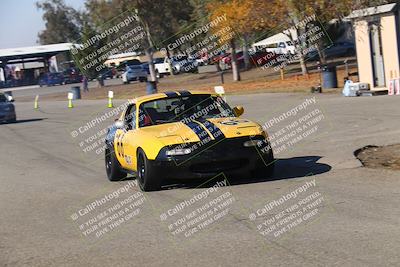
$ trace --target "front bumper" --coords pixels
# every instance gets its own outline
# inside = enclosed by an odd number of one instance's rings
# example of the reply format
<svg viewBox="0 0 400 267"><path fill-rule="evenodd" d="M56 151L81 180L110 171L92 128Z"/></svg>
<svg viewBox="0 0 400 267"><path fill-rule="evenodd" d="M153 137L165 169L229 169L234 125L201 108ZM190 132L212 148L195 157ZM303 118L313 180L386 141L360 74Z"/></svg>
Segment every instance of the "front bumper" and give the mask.
<svg viewBox="0 0 400 267"><path fill-rule="evenodd" d="M239 138L228 138L221 141L213 141L191 154L183 156L165 156L165 150L169 148L162 149L156 159L150 162L151 166L156 173L164 178L185 179L211 178L222 173L235 176L239 176L248 173L265 164L269 164L273 159L273 153L271 149L267 150L261 150L270 144L262 137L264 142L263 147L244 147L243 142L253 140L248 137L241 137Z"/></svg>
<svg viewBox="0 0 400 267"><path fill-rule="evenodd" d="M15 120L16 116L16 115L15 111L7 111L9 112L0 111L0 122L6 121L10 121Z"/></svg>

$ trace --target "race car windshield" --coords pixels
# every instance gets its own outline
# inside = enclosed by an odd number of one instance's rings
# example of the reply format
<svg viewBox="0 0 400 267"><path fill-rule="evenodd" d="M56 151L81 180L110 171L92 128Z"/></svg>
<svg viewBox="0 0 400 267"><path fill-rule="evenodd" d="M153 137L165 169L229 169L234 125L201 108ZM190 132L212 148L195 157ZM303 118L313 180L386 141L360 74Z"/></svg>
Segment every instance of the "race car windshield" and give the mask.
<svg viewBox="0 0 400 267"><path fill-rule="evenodd" d="M191 95L189 96L184 96L160 99L142 104L139 110L139 127L144 127L158 124L181 121L182 120L192 120L227 117L233 117L234 113L227 103L220 97L207 95Z"/></svg>

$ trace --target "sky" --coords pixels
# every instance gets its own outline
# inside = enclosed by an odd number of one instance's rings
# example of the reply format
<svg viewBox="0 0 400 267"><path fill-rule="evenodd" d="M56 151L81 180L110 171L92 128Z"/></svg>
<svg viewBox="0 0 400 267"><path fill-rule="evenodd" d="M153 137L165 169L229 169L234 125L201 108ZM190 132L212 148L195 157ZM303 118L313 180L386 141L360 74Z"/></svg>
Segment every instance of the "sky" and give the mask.
<svg viewBox="0 0 400 267"><path fill-rule="evenodd" d="M45 24L42 18L42 12L37 9L35 3L39 0L0 0L0 49L40 45L37 43L38 39L38 34L40 31L45 29ZM66 4L75 8L76 9L83 9L85 0L64 0Z"/></svg>

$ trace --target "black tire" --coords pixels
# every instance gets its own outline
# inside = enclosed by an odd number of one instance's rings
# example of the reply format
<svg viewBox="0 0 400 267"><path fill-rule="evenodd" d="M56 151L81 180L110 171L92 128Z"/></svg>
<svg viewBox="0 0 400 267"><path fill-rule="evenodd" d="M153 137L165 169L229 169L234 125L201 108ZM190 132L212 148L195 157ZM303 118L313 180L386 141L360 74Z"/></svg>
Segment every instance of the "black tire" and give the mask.
<svg viewBox="0 0 400 267"><path fill-rule="evenodd" d="M114 148L108 145L105 151L105 164L107 176L110 181L120 181L127 177L127 173L123 171L121 166L116 158Z"/></svg>
<svg viewBox="0 0 400 267"><path fill-rule="evenodd" d="M142 191L148 192L149 191L157 191L161 189L161 180L159 176L158 177L155 171L151 166L147 157L143 150L139 148L138 150L137 157L137 175L138 183Z"/></svg>

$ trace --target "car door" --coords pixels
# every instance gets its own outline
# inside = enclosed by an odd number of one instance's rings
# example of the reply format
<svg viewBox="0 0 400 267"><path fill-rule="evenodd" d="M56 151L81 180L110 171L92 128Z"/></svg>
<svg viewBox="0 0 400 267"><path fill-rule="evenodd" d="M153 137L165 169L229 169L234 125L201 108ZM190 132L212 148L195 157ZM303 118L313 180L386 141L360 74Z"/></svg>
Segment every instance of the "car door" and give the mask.
<svg viewBox="0 0 400 267"><path fill-rule="evenodd" d="M129 141L131 140L130 136L133 135L136 129L136 104L131 104L133 105L128 106L124 115L124 120L125 128L117 130L115 137L115 153L121 166L126 169L130 170L134 170L133 162L136 166L136 162L135 155L132 151L132 146Z"/></svg>
<svg viewBox="0 0 400 267"><path fill-rule="evenodd" d="M138 146L139 146L138 141L139 138L137 137L138 133L137 112L137 106L133 103L127 110L125 114L125 119L124 117L126 127L125 128L125 133L122 138L123 150L123 159L121 164L124 168L129 170L136 171L137 169L137 163L136 154Z"/></svg>

